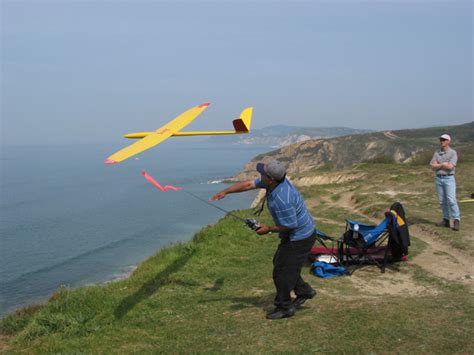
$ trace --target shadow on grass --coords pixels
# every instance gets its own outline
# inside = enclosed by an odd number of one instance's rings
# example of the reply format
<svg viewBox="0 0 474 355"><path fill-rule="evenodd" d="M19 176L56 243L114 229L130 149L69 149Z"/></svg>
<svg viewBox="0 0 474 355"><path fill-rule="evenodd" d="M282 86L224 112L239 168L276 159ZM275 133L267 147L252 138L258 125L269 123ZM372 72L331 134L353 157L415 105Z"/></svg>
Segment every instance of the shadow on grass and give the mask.
<svg viewBox="0 0 474 355"><path fill-rule="evenodd" d="M223 286L224 282L224 278L219 278L218 280L217 278L213 285L214 286L203 289L206 291L216 292L220 290Z"/></svg>
<svg viewBox="0 0 474 355"><path fill-rule="evenodd" d="M170 283L169 276L181 269L189 260L194 254L194 250L178 258L171 264L153 278L148 281L135 293L123 299L115 310L114 313L116 319L121 319L133 308L144 299L148 298L154 294L159 288L169 283ZM184 282L182 281L178 284L195 285L194 283Z"/></svg>
<svg viewBox="0 0 474 355"><path fill-rule="evenodd" d="M240 310L248 308L258 308L267 310L273 306L273 295L267 295L268 296L236 297L228 297L216 298L205 300L199 301L199 303L206 303L219 302L223 301L232 303L229 308L233 310Z"/></svg>
<svg viewBox="0 0 474 355"><path fill-rule="evenodd" d="M378 264L372 261L367 261L360 264L358 264L354 263L348 266L345 266L350 273L350 275L349 276L360 270L365 269L370 269L370 271L375 271L379 273L383 273L382 270L382 263L378 263ZM398 260L388 260L384 267L385 267L385 271L400 272L400 261Z"/></svg>
<svg viewBox="0 0 474 355"><path fill-rule="evenodd" d="M422 224L433 225L436 223L431 220L426 219L421 217L408 217L407 220L408 226L413 225Z"/></svg>

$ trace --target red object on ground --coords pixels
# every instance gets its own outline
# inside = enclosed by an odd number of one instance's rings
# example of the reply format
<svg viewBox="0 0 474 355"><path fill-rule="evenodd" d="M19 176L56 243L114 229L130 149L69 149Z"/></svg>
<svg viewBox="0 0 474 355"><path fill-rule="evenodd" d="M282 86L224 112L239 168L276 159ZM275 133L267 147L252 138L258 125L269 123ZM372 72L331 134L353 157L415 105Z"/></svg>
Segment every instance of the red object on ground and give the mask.
<svg viewBox="0 0 474 355"><path fill-rule="evenodd" d="M320 255L321 254L336 254L336 256L338 252L338 248L329 248L319 247L315 247L311 249L310 254ZM383 247L373 248L369 248L367 251L368 254L375 254L380 253L385 251L386 247L382 246ZM350 247L349 250L351 254L356 254L362 252L362 249Z"/></svg>
<svg viewBox="0 0 474 355"><path fill-rule="evenodd" d="M315 247L311 249L310 253L313 254L332 254L330 253L337 254L338 252L338 248L329 248L319 247Z"/></svg>

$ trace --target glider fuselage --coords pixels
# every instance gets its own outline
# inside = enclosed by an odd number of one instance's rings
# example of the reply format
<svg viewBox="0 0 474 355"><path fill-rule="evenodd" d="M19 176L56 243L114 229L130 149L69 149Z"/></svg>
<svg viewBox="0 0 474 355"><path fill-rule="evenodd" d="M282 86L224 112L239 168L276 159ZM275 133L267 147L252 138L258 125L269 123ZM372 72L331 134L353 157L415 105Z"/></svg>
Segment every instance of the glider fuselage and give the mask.
<svg viewBox="0 0 474 355"><path fill-rule="evenodd" d="M115 164L142 152L160 143L170 137L175 136L217 135L242 134L250 133L250 128L253 108L250 107L243 110L239 118L233 121L234 131L202 132L180 132L180 130L188 125L201 113L209 106L209 102L191 108L163 126L153 132L137 132L124 135L127 138L140 139L140 140L121 150L108 157L104 162L106 164Z"/></svg>

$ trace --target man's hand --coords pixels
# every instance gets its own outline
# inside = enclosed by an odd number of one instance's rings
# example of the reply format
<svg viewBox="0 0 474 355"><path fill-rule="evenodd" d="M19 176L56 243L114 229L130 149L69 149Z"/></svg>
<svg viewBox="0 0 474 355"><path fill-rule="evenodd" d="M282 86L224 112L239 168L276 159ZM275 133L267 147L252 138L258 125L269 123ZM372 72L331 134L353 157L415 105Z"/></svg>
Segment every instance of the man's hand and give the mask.
<svg viewBox="0 0 474 355"><path fill-rule="evenodd" d="M226 196L226 193L223 191L222 191L218 193L213 196L212 196L210 200L212 201L216 201L222 199Z"/></svg>
<svg viewBox="0 0 474 355"><path fill-rule="evenodd" d="M255 183L253 180L248 180L250 181L246 181L238 182L226 189L216 194L210 198L210 201L216 201L221 199L225 197L227 194L234 193L242 192L254 189L256 188Z"/></svg>
<svg viewBox="0 0 474 355"><path fill-rule="evenodd" d="M270 227L264 224L261 224L260 226L255 232L260 235L267 234L270 232L271 232Z"/></svg>

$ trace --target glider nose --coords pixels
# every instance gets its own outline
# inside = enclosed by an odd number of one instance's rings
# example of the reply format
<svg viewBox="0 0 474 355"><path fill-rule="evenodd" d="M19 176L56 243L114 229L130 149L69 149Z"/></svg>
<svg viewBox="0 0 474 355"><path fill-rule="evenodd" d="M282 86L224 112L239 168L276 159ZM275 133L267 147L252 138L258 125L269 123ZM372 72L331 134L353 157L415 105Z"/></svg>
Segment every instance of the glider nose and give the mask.
<svg viewBox="0 0 474 355"><path fill-rule="evenodd" d="M117 164L118 162L111 159L106 159L104 162L104 164Z"/></svg>
<svg viewBox="0 0 474 355"><path fill-rule="evenodd" d="M198 108L206 107L210 105L210 103L204 103L200 105L199 104Z"/></svg>

